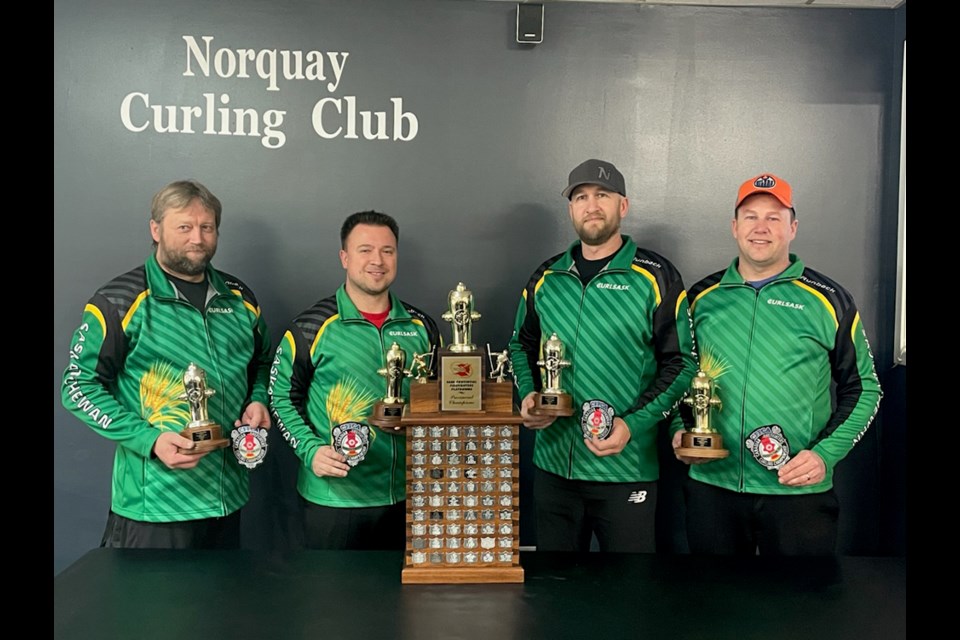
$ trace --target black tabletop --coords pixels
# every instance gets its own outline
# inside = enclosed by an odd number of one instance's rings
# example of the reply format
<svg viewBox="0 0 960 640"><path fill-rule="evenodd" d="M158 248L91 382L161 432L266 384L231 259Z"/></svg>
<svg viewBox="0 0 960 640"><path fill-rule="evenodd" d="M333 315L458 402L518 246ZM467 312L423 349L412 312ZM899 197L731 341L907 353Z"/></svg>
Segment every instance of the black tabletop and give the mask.
<svg viewBox="0 0 960 640"><path fill-rule="evenodd" d="M521 584L401 585L402 554L396 552L301 552L282 555L240 551L97 550L90 552L54 579L55 638L202 638L299 638L321 640L329 638L480 638L493 640L539 638L654 638L722 640L728 638L800 639L808 640L904 638L906 634L906 562L904 558L714 558L620 554L584 554L522 553L527 580Z"/></svg>

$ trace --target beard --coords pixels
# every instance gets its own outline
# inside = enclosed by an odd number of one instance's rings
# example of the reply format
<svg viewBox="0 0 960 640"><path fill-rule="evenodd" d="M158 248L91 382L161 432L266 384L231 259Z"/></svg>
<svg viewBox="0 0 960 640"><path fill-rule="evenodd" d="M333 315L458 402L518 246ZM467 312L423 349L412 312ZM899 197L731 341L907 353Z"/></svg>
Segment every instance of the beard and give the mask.
<svg viewBox="0 0 960 640"><path fill-rule="evenodd" d="M589 228L586 224L578 224L576 227L577 234L583 244L590 246L594 246L603 245L615 235L619 233L619 224L609 224L605 222L603 225L590 224Z"/></svg>
<svg viewBox="0 0 960 640"><path fill-rule="evenodd" d="M198 257L196 253L189 253L185 250L171 250L161 247L157 247L158 261L169 270L175 273L191 276L196 276L204 273L215 252L215 248L207 247L198 247L203 253Z"/></svg>

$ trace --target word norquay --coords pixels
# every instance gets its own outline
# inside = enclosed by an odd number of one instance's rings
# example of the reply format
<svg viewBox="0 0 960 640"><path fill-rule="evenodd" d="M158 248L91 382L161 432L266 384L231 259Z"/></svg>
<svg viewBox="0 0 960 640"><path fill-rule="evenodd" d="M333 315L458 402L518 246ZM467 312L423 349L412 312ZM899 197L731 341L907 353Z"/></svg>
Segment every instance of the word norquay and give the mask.
<svg viewBox="0 0 960 640"><path fill-rule="evenodd" d="M279 149L287 142L283 127L287 110L267 109L261 112L255 107L231 106L231 95L223 93L204 92L189 105L160 104L161 100L151 99L150 93L134 91L122 98L120 109L121 122L129 132L145 132L257 137L264 148ZM182 76L190 78L261 79L267 92L278 92L285 81L317 82L331 94L340 86L349 52L213 47L214 36L181 36L186 45L185 67ZM315 104L309 118L314 132L323 139L410 141L418 135L419 123L415 113L404 111L402 97L389 97L390 106L380 111L359 108L356 96L322 97Z"/></svg>

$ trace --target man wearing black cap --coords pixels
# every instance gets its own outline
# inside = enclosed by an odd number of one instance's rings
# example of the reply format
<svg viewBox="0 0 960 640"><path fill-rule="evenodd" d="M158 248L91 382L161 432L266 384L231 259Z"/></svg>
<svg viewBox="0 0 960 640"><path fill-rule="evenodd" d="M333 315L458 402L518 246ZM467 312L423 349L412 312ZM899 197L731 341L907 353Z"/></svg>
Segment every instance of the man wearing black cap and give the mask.
<svg viewBox="0 0 960 640"><path fill-rule="evenodd" d="M538 550L588 551L594 533L601 551L653 552L658 470L656 447L657 426L684 393L695 371L685 288L679 273L663 256L637 247L630 237L620 234L620 221L627 215L629 205L622 173L610 162L590 159L573 169L562 195L569 199L569 215L580 240L536 268L524 289L510 345L525 426L537 430L534 463L536 467L535 495L538 525ZM537 414L535 394L543 387L538 363L544 344L554 333L564 345L569 366L561 371L561 387L573 398L574 416L556 417Z"/></svg>
<svg viewBox="0 0 960 640"><path fill-rule="evenodd" d="M738 193L732 228L740 253L726 270L715 273L690 288L690 301L701 368L717 380L724 409L711 415L711 426L720 433L730 456L691 466L686 487L688 540L693 553L731 554L830 555L836 547L838 505L832 486L834 466L851 450L868 428L878 408L881 393L863 326L852 296L836 282L806 267L789 249L798 226L790 184L773 174L761 174L744 182ZM681 445L680 424L675 422L674 449ZM831 378L836 381L836 402L831 405ZM688 464L706 461L677 455Z"/></svg>

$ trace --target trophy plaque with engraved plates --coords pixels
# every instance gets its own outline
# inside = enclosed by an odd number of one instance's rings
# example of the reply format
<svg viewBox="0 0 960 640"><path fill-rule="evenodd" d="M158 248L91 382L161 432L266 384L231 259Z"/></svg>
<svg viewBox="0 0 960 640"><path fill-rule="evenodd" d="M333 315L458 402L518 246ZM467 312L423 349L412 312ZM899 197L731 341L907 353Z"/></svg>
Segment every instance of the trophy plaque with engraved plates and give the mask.
<svg viewBox="0 0 960 640"><path fill-rule="evenodd" d="M406 584L501 583L523 583L524 573L519 557L519 431L522 420L513 405L511 366L508 352L482 351L471 343L471 324L481 316L473 308L472 294L461 282L448 298L449 309L442 317L453 324L453 343L430 360L436 361L436 380L431 380L425 358L419 354L420 364L413 367L425 372L410 385L411 400L402 421L406 429L406 547L401 581Z"/></svg>

